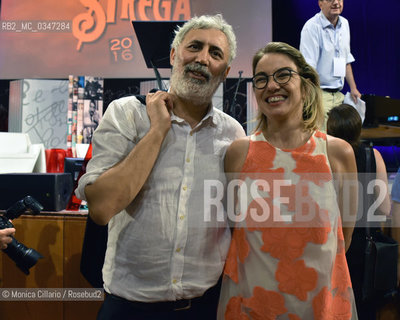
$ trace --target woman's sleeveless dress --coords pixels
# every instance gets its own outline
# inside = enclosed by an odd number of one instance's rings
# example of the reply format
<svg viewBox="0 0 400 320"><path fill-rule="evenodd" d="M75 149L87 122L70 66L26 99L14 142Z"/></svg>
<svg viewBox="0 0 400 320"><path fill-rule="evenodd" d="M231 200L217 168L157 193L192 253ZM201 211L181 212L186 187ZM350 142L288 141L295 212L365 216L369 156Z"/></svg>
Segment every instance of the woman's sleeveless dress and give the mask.
<svg viewBox="0 0 400 320"><path fill-rule="evenodd" d="M238 182L239 188L236 209L237 219L226 263L218 311L218 320L277 319L302 320L338 320L357 319L351 282L345 256L344 240L341 225L341 221L331 169L327 157L326 133L315 131L306 144L296 149L286 150L276 148L267 142L262 133L258 132L250 137L249 150Z"/></svg>

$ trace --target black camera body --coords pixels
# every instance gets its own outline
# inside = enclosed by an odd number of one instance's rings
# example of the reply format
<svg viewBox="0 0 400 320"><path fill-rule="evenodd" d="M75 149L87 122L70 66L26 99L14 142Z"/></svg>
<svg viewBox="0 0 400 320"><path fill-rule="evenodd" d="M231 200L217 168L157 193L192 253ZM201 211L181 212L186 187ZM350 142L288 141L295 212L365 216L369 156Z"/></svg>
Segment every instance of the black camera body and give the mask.
<svg viewBox="0 0 400 320"><path fill-rule="evenodd" d="M0 230L3 229L9 228L13 228L15 226L4 216L0 216Z"/></svg>
<svg viewBox="0 0 400 320"><path fill-rule="evenodd" d="M37 260L44 257L40 253L35 250L31 248L27 248L26 246L19 242L12 236L12 242L8 244L6 249L2 250L16 263L17 267L27 275L29 274L29 268L36 264ZM38 214L44 208L41 204L31 196L26 196L26 197L18 201L8 209L6 210L5 214L0 216L0 229L12 228L14 227L10 220L17 219L23 212L30 211L34 214Z"/></svg>

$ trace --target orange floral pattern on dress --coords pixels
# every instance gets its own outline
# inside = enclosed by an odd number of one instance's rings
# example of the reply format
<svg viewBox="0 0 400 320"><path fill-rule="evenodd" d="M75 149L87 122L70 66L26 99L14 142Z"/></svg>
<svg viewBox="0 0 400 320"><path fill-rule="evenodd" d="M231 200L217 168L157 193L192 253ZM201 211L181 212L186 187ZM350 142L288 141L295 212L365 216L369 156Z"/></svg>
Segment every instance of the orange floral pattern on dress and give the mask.
<svg viewBox="0 0 400 320"><path fill-rule="evenodd" d="M312 136L304 145L299 147L294 150L284 149L281 150L285 152L290 152L294 151L297 153L306 153L310 154L315 150L316 144L314 137Z"/></svg>
<svg viewBox="0 0 400 320"><path fill-rule="evenodd" d="M247 191L253 190L253 194L255 192L260 195L268 193L268 195L271 195L274 189L274 181L280 181L284 179L284 168L278 168L276 169L265 169L261 172L246 171L241 172L239 178L241 182L246 184ZM248 166L246 169L250 170L255 169ZM254 190L254 186L256 189Z"/></svg>
<svg viewBox="0 0 400 320"><path fill-rule="evenodd" d="M233 296L229 301L227 305L224 317L225 320L250 320L248 316L244 313L242 312L241 307L242 301L242 297L238 296Z"/></svg>
<svg viewBox="0 0 400 320"><path fill-rule="evenodd" d="M320 138L326 141L327 140L327 136L326 134L322 132L317 130L314 135L315 138Z"/></svg>
<svg viewBox="0 0 400 320"><path fill-rule="evenodd" d="M337 234L338 240L344 240L344 237L342 229L342 221L340 216L339 215L338 222L338 230Z"/></svg>
<svg viewBox="0 0 400 320"><path fill-rule="evenodd" d="M236 228L233 233L233 237L236 243L237 249L238 257L241 263L244 263L245 257L246 259L249 253L249 245L247 241L246 236L245 229L243 228Z"/></svg>
<svg viewBox="0 0 400 320"><path fill-rule="evenodd" d="M333 317L334 320L347 320L351 319L352 315L351 306L349 299L345 298L341 295L336 294L334 298L333 299L332 311Z"/></svg>
<svg viewBox="0 0 400 320"><path fill-rule="evenodd" d="M278 264L275 276L276 280L280 283L278 287L280 291L290 294L295 295L299 300L303 301L307 301L307 293L312 290L316 288L318 277L318 275L315 269L307 267L304 262L304 260L288 261L290 260L281 260Z"/></svg>
<svg viewBox="0 0 400 320"><path fill-rule="evenodd" d="M346 261L346 257L344 252L336 255L335 263L333 268L331 281L332 283L332 288L334 289L338 288L338 293L343 295L346 296L348 295L348 288L352 286L350 277Z"/></svg>
<svg viewBox="0 0 400 320"><path fill-rule="evenodd" d="M297 184L296 186L295 195L291 195L295 201L295 206L294 211L296 212L293 219L296 223L295 227L307 229L307 241L318 244L322 244L326 243L330 230L331 232L328 210L322 209L319 206L309 194L309 185Z"/></svg>
<svg viewBox="0 0 400 320"><path fill-rule="evenodd" d="M338 254L345 254L345 243L342 226L341 218L339 215L338 221L337 236L338 240L337 251Z"/></svg>
<svg viewBox="0 0 400 320"><path fill-rule="evenodd" d="M280 189L280 197L287 198L289 199L288 203L284 203L283 205L287 206L288 211L295 212L296 210L296 199L298 196L298 192L301 192L301 196L303 194L301 188L294 184L293 184L286 186L282 186Z"/></svg>
<svg viewBox="0 0 400 320"><path fill-rule="evenodd" d="M350 320L352 315L351 310L351 305L349 300L344 298L340 294L333 297L331 292L325 286L314 298L312 304L313 304L314 318L320 320Z"/></svg>
<svg viewBox="0 0 400 320"><path fill-rule="evenodd" d="M294 314L288 314L288 316L289 320L302 320L298 315Z"/></svg>
<svg viewBox="0 0 400 320"><path fill-rule="evenodd" d="M309 238L308 237L310 243L311 242L315 244L323 244L327 242L329 233L331 229L328 224L327 226L321 227L314 227L308 228L309 232L308 234Z"/></svg>
<svg viewBox="0 0 400 320"><path fill-rule="evenodd" d="M274 227L272 228L268 228L263 230L262 237L264 244L261 248L261 250L270 253L271 256L278 259L295 259L299 257L303 254L306 244L306 240L307 234L301 231L305 230L292 227Z"/></svg>
<svg viewBox="0 0 400 320"><path fill-rule="evenodd" d="M296 168L292 171L297 174L298 174L303 181L309 181L313 182L316 186L321 186L328 181L332 180L331 170L327 163L326 155L315 155L300 153L295 151L291 153L293 158L296 162Z"/></svg>
<svg viewBox="0 0 400 320"><path fill-rule="evenodd" d="M224 275L228 276L229 277L236 283L238 283L238 270L237 251L237 247L235 239L232 239L231 242L224 268Z"/></svg>
<svg viewBox="0 0 400 320"><path fill-rule="evenodd" d="M235 228L232 238L226 261L224 269L224 274L228 276L236 283L238 283L238 257L240 262L244 264L244 261L247 257L249 253L249 245L246 238L246 234L244 228Z"/></svg>
<svg viewBox="0 0 400 320"><path fill-rule="evenodd" d="M252 320L275 320L277 316L281 315L287 312L285 305L283 296L279 293L272 291L265 290L263 287L255 286L253 290L253 296L249 298L243 298L243 305L251 310L249 313Z"/></svg>
<svg viewBox="0 0 400 320"><path fill-rule="evenodd" d="M323 320L333 320L331 312L332 302L333 300L331 292L329 291L327 287L324 287L314 298L312 302L314 314L314 319Z"/></svg>
<svg viewBox="0 0 400 320"><path fill-rule="evenodd" d="M249 146L248 155L241 172L257 172L255 173L264 172L268 172L273 169L273 162L275 158L276 154L275 148L268 144L262 141L251 141ZM250 157L252 161L247 161Z"/></svg>
<svg viewBox="0 0 400 320"><path fill-rule="evenodd" d="M306 214L307 219L305 220L300 220L299 216L296 213L295 219L297 223L297 227L307 230L302 232L306 233L305 237L307 242L311 242L317 244L323 244L327 242L329 233L331 232L329 217L329 212L324 209L320 209L317 203L313 202L315 213L314 218L309 219ZM304 219L304 217L300 218Z"/></svg>
<svg viewBox="0 0 400 320"><path fill-rule="evenodd" d="M277 225L278 222L275 215L280 215L280 209L273 204L272 198L268 197L263 198L257 198L252 201L248 207L245 218L247 230L251 232L256 230L261 231L272 226Z"/></svg>
<svg viewBox="0 0 400 320"><path fill-rule="evenodd" d="M248 188L246 194L252 196L242 200L245 208L240 211L246 211L246 220L239 223L233 236L224 272L230 279L224 278L229 289L225 307L225 320L274 319L284 314L289 320L299 320L310 312L314 312L314 319L323 320L351 320L353 299L350 278L345 257L344 240L341 228L340 212L330 203L335 203L332 175L326 153L326 134L316 131L306 144L294 150L282 150L275 148L263 139L260 132L250 140L249 153L241 173L242 180L257 191L255 195ZM263 289L258 279L247 273L260 272L260 276L267 267L272 267L275 277L263 278ZM290 215L294 218L292 222L276 221L273 211L283 215ZM274 189L274 180L288 179L296 185L280 185L278 189ZM260 223L256 220L262 217L267 206L269 210L269 219ZM329 260L323 270L317 266L322 256ZM260 259L248 259L251 249ZM247 287L253 288L253 296L248 296ZM242 281L250 281L247 285L241 286ZM256 231L261 233L247 234Z"/></svg>
<svg viewBox="0 0 400 320"><path fill-rule="evenodd" d="M310 205L316 202L314 202L309 193L309 188L308 183L298 183L282 188L281 192L282 196L288 197L290 199L287 206L289 211L295 212L298 214L307 214Z"/></svg>

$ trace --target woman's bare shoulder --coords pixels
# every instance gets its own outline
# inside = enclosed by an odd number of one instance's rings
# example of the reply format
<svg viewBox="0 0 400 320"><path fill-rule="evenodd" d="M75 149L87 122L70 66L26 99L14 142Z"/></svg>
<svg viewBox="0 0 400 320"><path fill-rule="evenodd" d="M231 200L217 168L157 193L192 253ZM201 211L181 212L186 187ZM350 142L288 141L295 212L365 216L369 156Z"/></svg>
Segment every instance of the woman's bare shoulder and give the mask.
<svg viewBox="0 0 400 320"><path fill-rule="evenodd" d="M228 147L225 157L225 172L240 172L246 159L250 143L250 137L244 137L236 140Z"/></svg>
<svg viewBox="0 0 400 320"><path fill-rule="evenodd" d="M342 139L328 135L327 134L328 156L333 171L342 170L347 171L349 170L354 172L355 158L353 149L349 143Z"/></svg>

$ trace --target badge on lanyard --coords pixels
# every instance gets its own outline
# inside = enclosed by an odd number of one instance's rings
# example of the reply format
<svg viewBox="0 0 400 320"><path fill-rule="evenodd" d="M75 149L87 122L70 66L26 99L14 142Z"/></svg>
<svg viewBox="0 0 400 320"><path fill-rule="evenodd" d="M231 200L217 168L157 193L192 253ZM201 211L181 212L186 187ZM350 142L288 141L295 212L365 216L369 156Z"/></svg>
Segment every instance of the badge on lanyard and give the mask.
<svg viewBox="0 0 400 320"><path fill-rule="evenodd" d="M346 71L346 63L345 58L335 57L334 60L334 73L333 75L337 77L345 77Z"/></svg>

